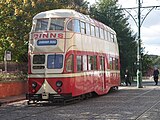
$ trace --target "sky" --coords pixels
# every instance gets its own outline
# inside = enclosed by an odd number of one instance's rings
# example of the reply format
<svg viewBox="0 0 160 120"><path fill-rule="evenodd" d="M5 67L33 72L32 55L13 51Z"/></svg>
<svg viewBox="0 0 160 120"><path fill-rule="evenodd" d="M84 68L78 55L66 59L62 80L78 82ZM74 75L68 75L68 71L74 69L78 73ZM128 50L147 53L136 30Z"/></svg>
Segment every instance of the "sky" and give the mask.
<svg viewBox="0 0 160 120"><path fill-rule="evenodd" d="M156 9L153 9L148 15L144 21L141 27L141 33L142 47L145 47L145 53L155 55L160 55L160 7ZM118 4L123 8L127 8L136 7L138 6L138 0L118 0ZM142 7L143 7L148 6L160 6L160 0L141 0L142 3ZM133 19L130 17L129 21L131 29L136 33L138 30L138 28L135 23ZM141 17L143 17L146 15L149 10L150 9L144 9L142 8L141 10ZM132 10L130 12L137 22L137 10ZM96 0L86 0L88 1L92 4L95 3ZM126 16L130 16L129 15L126 11L125 14ZM140 19L142 20L144 18Z"/></svg>

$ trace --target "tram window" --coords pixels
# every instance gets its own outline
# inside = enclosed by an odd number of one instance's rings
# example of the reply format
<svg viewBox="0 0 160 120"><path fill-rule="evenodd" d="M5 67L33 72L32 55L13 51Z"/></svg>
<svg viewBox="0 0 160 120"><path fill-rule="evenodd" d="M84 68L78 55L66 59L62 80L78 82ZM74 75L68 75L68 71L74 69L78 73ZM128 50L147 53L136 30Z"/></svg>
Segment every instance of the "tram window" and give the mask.
<svg viewBox="0 0 160 120"><path fill-rule="evenodd" d="M97 27L95 27L96 33L96 37L100 38L99 37L100 34L99 33L99 28Z"/></svg>
<svg viewBox="0 0 160 120"><path fill-rule="evenodd" d="M73 26L72 28L73 22L73 20L69 21L69 23L67 25L67 29L71 31L73 31Z"/></svg>
<svg viewBox="0 0 160 120"><path fill-rule="evenodd" d="M34 55L33 58L33 64L44 64L45 62L45 55Z"/></svg>
<svg viewBox="0 0 160 120"><path fill-rule="evenodd" d="M92 56L88 56L88 70L93 70L93 57Z"/></svg>
<svg viewBox="0 0 160 120"><path fill-rule="evenodd" d="M87 69L87 56L85 54L83 57L83 71L86 71Z"/></svg>
<svg viewBox="0 0 160 120"><path fill-rule="evenodd" d="M74 28L74 32L76 32L80 33L80 21L78 20L74 20L73 24Z"/></svg>
<svg viewBox="0 0 160 120"><path fill-rule="evenodd" d="M114 42L117 43L117 39L115 34L114 37Z"/></svg>
<svg viewBox="0 0 160 120"><path fill-rule="evenodd" d="M104 39L107 40L108 39L107 36L107 32L108 31L104 30Z"/></svg>
<svg viewBox="0 0 160 120"><path fill-rule="evenodd" d="M73 55L70 55L67 60L66 63L66 71L69 72L73 72L73 64L74 66L73 62L74 64L73 59Z"/></svg>
<svg viewBox="0 0 160 120"><path fill-rule="evenodd" d="M112 61L112 69L115 70L115 58L113 56Z"/></svg>
<svg viewBox="0 0 160 120"><path fill-rule="evenodd" d="M109 58L110 69L113 69L113 66L112 57Z"/></svg>
<svg viewBox="0 0 160 120"><path fill-rule="evenodd" d="M79 33L80 33L80 21L75 19L76 20L72 20L68 23L67 28L68 30L73 31Z"/></svg>
<svg viewBox="0 0 160 120"><path fill-rule="evenodd" d="M82 71L82 56L77 56L77 72L78 72Z"/></svg>
<svg viewBox="0 0 160 120"><path fill-rule="evenodd" d="M35 31L40 31L47 30L48 26L48 23L49 19L38 19L36 25Z"/></svg>
<svg viewBox="0 0 160 120"><path fill-rule="evenodd" d="M95 36L95 28L92 24L91 27L91 36Z"/></svg>
<svg viewBox="0 0 160 120"><path fill-rule="evenodd" d="M101 27L100 29L100 38L103 39L104 39L104 31Z"/></svg>
<svg viewBox="0 0 160 120"><path fill-rule="evenodd" d="M111 41L112 42L114 42L114 34L111 33L110 35Z"/></svg>
<svg viewBox="0 0 160 120"><path fill-rule="evenodd" d="M97 56L93 56L93 70L97 70Z"/></svg>
<svg viewBox="0 0 160 120"><path fill-rule="evenodd" d="M115 69L118 70L119 69L118 66L118 59L116 57L115 62Z"/></svg>
<svg viewBox="0 0 160 120"><path fill-rule="evenodd" d="M104 66L105 68L104 64L105 60L104 62L104 57L100 56L100 70L104 70Z"/></svg>
<svg viewBox="0 0 160 120"><path fill-rule="evenodd" d="M81 29L81 33L84 34L86 33L86 26L84 22L80 22Z"/></svg>
<svg viewBox="0 0 160 120"><path fill-rule="evenodd" d="M86 34L89 35L90 35L90 24L86 23Z"/></svg>
<svg viewBox="0 0 160 120"><path fill-rule="evenodd" d="M108 34L107 33L108 37L108 41L111 41L111 33L109 32L107 32Z"/></svg>
<svg viewBox="0 0 160 120"><path fill-rule="evenodd" d="M53 18L51 19L50 30L64 30L64 20L66 19L62 18Z"/></svg>
<svg viewBox="0 0 160 120"><path fill-rule="evenodd" d="M59 55L55 54L53 55L48 55L47 62L47 68L50 69L61 69L63 65L63 55Z"/></svg>

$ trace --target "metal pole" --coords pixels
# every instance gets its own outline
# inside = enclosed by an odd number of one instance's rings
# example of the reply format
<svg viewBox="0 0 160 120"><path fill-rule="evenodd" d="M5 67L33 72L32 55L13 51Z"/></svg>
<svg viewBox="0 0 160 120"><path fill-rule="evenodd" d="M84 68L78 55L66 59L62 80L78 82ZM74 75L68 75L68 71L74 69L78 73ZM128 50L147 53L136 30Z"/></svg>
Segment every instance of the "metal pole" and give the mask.
<svg viewBox="0 0 160 120"><path fill-rule="evenodd" d="M5 70L6 73L7 71L7 59L6 56L7 58L6 53L7 51L5 49L4 58Z"/></svg>
<svg viewBox="0 0 160 120"><path fill-rule="evenodd" d="M137 86L138 88L142 88L142 64L141 61L142 63L141 58L141 30L140 32L141 28L141 2L142 1L138 0L138 34L137 39L138 39L137 54Z"/></svg>

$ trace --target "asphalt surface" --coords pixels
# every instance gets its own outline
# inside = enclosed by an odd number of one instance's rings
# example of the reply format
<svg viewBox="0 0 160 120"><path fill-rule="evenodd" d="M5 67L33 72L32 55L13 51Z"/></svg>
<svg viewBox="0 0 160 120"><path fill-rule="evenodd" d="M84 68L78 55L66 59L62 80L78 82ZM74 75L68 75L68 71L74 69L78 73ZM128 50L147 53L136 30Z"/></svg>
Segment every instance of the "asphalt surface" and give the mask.
<svg viewBox="0 0 160 120"><path fill-rule="evenodd" d="M35 106L28 106L26 101L25 100L2 105L0 108L0 119L5 120L159 120L160 118L160 85L158 86L154 86L154 82L152 81L144 81L142 82L143 88L137 88L136 83L132 83L132 86L120 86L118 91L114 91L102 96L97 97L88 99L77 103L64 106L53 105Z"/></svg>

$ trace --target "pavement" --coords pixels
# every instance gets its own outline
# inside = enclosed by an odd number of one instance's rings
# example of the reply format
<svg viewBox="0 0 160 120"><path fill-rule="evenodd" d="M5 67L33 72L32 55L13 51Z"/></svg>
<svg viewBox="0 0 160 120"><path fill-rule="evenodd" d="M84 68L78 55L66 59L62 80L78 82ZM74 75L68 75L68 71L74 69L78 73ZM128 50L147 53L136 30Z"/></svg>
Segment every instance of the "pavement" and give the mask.
<svg viewBox="0 0 160 120"><path fill-rule="evenodd" d="M3 98L0 98L0 107L2 104L6 104L19 101L24 100L26 99L25 94L20 94L22 95L12 96L7 97Z"/></svg>

